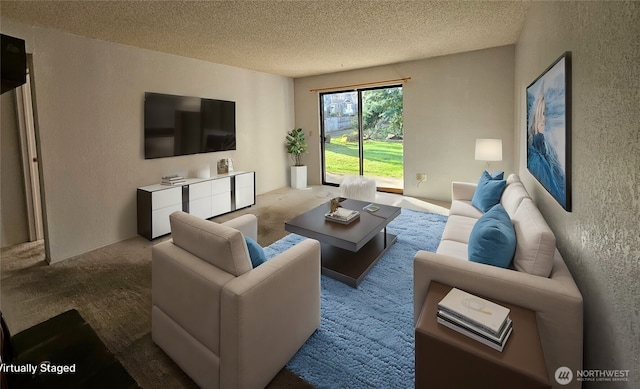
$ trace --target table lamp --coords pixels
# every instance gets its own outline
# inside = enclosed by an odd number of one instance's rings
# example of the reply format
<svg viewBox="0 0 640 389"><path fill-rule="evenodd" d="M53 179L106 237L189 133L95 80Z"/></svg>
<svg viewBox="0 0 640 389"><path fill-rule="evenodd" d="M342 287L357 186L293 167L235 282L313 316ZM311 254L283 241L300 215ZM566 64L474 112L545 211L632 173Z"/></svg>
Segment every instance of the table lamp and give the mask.
<svg viewBox="0 0 640 389"><path fill-rule="evenodd" d="M491 161L502 161L502 139L477 139L475 149L475 160L486 161L486 168L488 172Z"/></svg>

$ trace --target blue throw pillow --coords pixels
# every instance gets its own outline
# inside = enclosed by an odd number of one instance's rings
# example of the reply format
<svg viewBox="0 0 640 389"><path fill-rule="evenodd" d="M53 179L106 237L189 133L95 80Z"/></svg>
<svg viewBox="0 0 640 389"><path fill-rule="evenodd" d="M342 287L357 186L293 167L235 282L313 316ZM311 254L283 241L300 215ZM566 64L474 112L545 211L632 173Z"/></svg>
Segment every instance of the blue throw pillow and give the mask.
<svg viewBox="0 0 640 389"><path fill-rule="evenodd" d="M469 261L507 268L511 262L515 253L516 245L516 236L514 228L508 213L499 203L480 217L472 229L469 239L468 248L468 257Z"/></svg>
<svg viewBox="0 0 640 389"><path fill-rule="evenodd" d="M255 268L261 264L267 261L264 250L256 241L249 237L244 236L253 268Z"/></svg>
<svg viewBox="0 0 640 389"><path fill-rule="evenodd" d="M484 213L500 202L500 199L506 185L506 180L502 179L493 179L491 175L485 170L481 176L476 189L472 198L472 205L479 209ZM503 176L503 171L495 175L497 177Z"/></svg>
<svg viewBox="0 0 640 389"><path fill-rule="evenodd" d="M503 171L499 171L492 173L491 173L486 170L485 169L485 173L489 174L491 180L500 180L504 179L504 173Z"/></svg>

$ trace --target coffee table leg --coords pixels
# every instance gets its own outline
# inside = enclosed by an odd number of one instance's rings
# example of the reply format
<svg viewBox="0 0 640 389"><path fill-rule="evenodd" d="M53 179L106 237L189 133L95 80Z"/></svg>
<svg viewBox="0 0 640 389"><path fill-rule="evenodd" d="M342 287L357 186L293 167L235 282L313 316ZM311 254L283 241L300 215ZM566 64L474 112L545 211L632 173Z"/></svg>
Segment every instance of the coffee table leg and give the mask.
<svg viewBox="0 0 640 389"><path fill-rule="evenodd" d="M384 232L384 247L386 250L387 246L387 229L385 225L383 232Z"/></svg>

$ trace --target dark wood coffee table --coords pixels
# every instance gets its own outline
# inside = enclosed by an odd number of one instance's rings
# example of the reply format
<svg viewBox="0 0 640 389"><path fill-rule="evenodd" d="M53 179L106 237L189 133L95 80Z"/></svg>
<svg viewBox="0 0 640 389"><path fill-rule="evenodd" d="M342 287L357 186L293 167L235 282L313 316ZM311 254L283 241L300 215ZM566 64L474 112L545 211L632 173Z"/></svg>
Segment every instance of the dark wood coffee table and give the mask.
<svg viewBox="0 0 640 389"><path fill-rule="evenodd" d="M318 240L321 244L321 251L322 273L356 288L381 257L396 242L396 236L386 232L386 226L400 214L402 208L378 204L379 209L373 213L362 209L370 203L351 199L346 199L340 203L343 208L360 211L360 218L347 225L325 220L325 215L330 209L329 201L315 208L286 222L284 227L287 231Z"/></svg>

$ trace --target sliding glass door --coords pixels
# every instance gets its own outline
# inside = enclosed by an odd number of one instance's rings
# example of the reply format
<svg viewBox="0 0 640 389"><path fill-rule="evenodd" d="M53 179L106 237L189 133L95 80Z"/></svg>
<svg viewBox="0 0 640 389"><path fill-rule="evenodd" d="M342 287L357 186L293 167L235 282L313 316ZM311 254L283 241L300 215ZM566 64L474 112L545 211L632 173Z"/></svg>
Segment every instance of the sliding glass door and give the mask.
<svg viewBox="0 0 640 389"><path fill-rule="evenodd" d="M402 86L388 87L324 93L320 95L321 126L323 143L323 184L339 185L345 175L364 175L375 179L379 190L402 192L403 186L403 138L402 115Z"/></svg>
<svg viewBox="0 0 640 389"><path fill-rule="evenodd" d="M360 114L358 100L358 93L354 91L341 92L321 94L321 111L323 115L322 130L324 143L323 164L323 178L325 184L339 184L345 175L360 175L360 143L359 122Z"/></svg>

